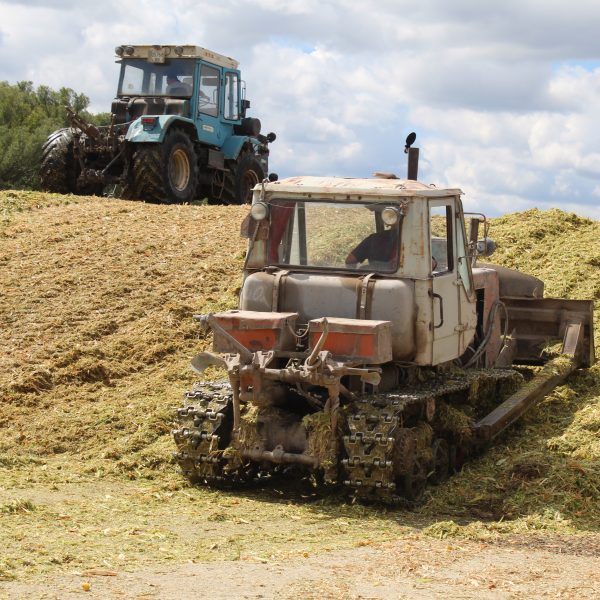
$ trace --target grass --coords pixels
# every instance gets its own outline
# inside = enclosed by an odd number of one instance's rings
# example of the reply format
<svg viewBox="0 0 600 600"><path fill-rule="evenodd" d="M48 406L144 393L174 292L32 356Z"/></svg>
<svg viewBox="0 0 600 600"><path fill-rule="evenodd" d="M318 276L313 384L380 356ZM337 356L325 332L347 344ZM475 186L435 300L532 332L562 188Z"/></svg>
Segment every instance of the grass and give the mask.
<svg viewBox="0 0 600 600"><path fill-rule="evenodd" d="M229 559L260 560L363 544L423 533L437 537L490 537L538 531L583 534L597 533L600 520L600 367L576 373L498 441L496 445L445 484L431 491L424 506L414 512L350 505L337 493L317 500L307 491L270 489L233 494L189 487L176 471L170 455L174 448L170 435L172 412L195 377L187 367L190 358L210 344L192 323L191 314L236 307L246 242L237 236L246 207L162 206L103 199L0 191L0 542L6 550L0 560L0 579L95 567L129 569L150 561ZM594 298L597 312L600 299L600 223L558 211L529 211L493 220L491 234L499 246L493 260L545 279L547 295Z"/></svg>

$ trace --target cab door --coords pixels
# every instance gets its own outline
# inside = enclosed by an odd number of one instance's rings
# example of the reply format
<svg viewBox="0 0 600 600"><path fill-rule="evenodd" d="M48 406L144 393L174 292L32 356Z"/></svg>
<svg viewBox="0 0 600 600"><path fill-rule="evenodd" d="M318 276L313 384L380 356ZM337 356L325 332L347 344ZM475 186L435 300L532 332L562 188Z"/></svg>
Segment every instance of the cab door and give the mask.
<svg viewBox="0 0 600 600"><path fill-rule="evenodd" d="M220 117L222 113L221 98L221 73L219 68L201 61L198 67L199 71L198 80L199 84L196 99L196 116L197 128L199 140L207 144L215 146L221 146L224 140L224 136L221 125Z"/></svg>
<svg viewBox="0 0 600 600"><path fill-rule="evenodd" d="M476 298L474 292L470 260L468 255L462 208L459 199L455 198L429 200L431 268L432 284L431 288L433 343L432 364L438 364L459 358L463 355L474 336L477 322L476 309Z"/></svg>
<svg viewBox="0 0 600 600"><path fill-rule="evenodd" d="M455 244L455 213L454 200L450 198L429 201L430 251L432 280L430 294L432 309L433 350L432 357L433 366L459 357L459 338L460 310Z"/></svg>

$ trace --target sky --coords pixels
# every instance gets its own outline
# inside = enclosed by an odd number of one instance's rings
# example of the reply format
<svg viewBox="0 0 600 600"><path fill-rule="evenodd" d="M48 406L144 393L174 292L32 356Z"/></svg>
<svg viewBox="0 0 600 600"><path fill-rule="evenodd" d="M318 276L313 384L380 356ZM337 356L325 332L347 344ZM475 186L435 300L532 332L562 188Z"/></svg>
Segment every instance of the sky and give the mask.
<svg viewBox="0 0 600 600"><path fill-rule="evenodd" d="M463 189L465 209L495 215L534 208L547 209L553 207L600 219L600 2L593 0L505 0L493 3L476 0L241 0L127 0L38 0L22 1L0 0L0 80L70 87L89 96L93 111L108 111L116 89L118 67L114 61L114 47L123 44L194 44L238 59L252 107L247 115L260 118L264 133L275 131L278 139L271 145L270 169L283 177L295 175L369 176L376 170L406 175L404 139L415 130L420 154L419 180Z"/></svg>

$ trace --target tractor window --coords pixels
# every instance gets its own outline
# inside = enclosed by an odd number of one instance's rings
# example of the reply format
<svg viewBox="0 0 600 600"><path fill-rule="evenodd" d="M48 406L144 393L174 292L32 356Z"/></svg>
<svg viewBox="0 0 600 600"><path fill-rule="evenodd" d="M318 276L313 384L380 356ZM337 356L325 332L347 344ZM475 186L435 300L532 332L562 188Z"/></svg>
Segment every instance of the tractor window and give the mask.
<svg viewBox="0 0 600 600"><path fill-rule="evenodd" d="M200 83L198 103L198 111L204 114L216 117L218 116L219 88L220 80L218 69L202 64L201 66Z"/></svg>
<svg viewBox="0 0 600 600"><path fill-rule="evenodd" d="M270 203L270 224L268 248L268 260L270 264L303 266L317 268L362 270L392 273L397 270L399 250L400 211L396 224L389 226L384 225L380 212L389 206L385 204L342 203L319 201L299 202L275 200Z"/></svg>
<svg viewBox="0 0 600 600"><path fill-rule="evenodd" d="M154 64L142 59L124 59L121 64L120 82L118 92L118 96L163 96L190 97L193 89L193 74L195 63L188 59L173 59L164 64Z"/></svg>
<svg viewBox="0 0 600 600"><path fill-rule="evenodd" d="M430 213L431 259L432 263L431 268L433 274L435 275L452 271L454 267L453 242L453 231L452 208L449 204L439 206L430 206Z"/></svg>
<svg viewBox="0 0 600 600"><path fill-rule="evenodd" d="M143 90L144 71L143 68L137 68L132 65L124 65L123 78L119 92L125 95L138 95L142 94Z"/></svg>
<svg viewBox="0 0 600 600"><path fill-rule="evenodd" d="M225 76L225 104L224 115L226 119L235 120L239 120L239 78L237 73L231 72L227 72Z"/></svg>

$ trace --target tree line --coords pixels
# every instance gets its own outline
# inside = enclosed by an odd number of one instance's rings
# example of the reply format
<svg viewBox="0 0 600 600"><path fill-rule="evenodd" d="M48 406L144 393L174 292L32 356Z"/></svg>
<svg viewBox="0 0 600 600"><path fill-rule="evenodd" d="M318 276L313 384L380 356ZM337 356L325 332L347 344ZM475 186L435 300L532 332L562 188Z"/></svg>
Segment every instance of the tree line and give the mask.
<svg viewBox="0 0 600 600"><path fill-rule="evenodd" d="M87 110L90 101L88 97L69 88L62 88L56 91L47 86L41 85L35 89L31 81L22 81L12 85L5 81L0 81L0 189L40 189L39 172L42 146L49 134L58 129L69 125L65 108L67 106L80 113L83 118L98 125L108 124L110 120L110 113L91 114Z"/></svg>

